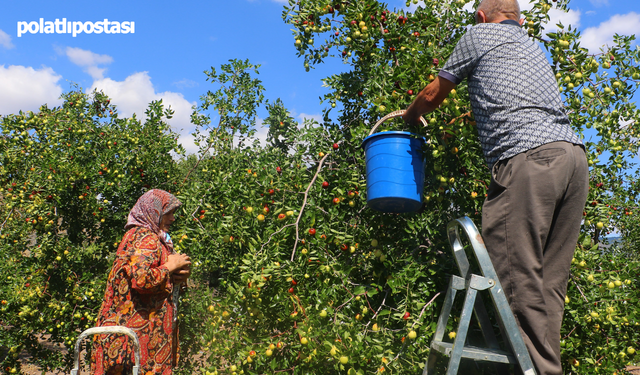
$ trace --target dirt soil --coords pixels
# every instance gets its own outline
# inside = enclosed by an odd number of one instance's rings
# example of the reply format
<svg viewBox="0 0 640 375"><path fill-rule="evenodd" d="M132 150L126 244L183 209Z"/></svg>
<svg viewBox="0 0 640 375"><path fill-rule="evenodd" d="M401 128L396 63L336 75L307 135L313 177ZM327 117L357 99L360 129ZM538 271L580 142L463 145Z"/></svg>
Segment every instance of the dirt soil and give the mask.
<svg viewBox="0 0 640 375"><path fill-rule="evenodd" d="M27 362L29 361L30 356L24 351L18 356L22 366L22 373L26 375L67 375L71 372L63 372L62 370L42 372L42 369L35 365ZM89 363L85 359L85 351L82 351L80 359L80 375L90 374L89 369ZM67 349L63 347L53 344L45 340L40 340L40 343L46 348L51 350L60 351L67 354ZM203 361L205 353L199 352L195 359L197 361Z"/></svg>
<svg viewBox="0 0 640 375"><path fill-rule="evenodd" d="M49 372L44 372L36 366L32 364L26 364L28 358L25 352L20 355L22 364L22 368L23 374L30 375L62 375L67 373L61 371ZM624 369L630 374L633 375L640 375L640 367L636 366L628 366ZM84 369L82 365L85 364L82 360L85 358L81 357L81 374L89 374L88 368ZM60 348L56 348L54 349L60 350ZM64 348L63 351L67 351Z"/></svg>
<svg viewBox="0 0 640 375"><path fill-rule="evenodd" d="M61 370L53 371L48 371L44 372L37 366L28 362L28 355L25 353L21 353L20 358L22 369L22 373L28 375L56 375L69 374ZM83 373L88 374L88 371Z"/></svg>
<svg viewBox="0 0 640 375"><path fill-rule="evenodd" d="M30 357L24 350L19 356L20 361L22 366L22 373L28 375L56 375L69 374L61 370L52 372L50 371L44 372L37 366L28 362ZM66 353L67 349L58 345L56 345L44 339L40 339L39 342L44 348L51 350L58 351ZM86 374L90 373L87 370Z"/></svg>

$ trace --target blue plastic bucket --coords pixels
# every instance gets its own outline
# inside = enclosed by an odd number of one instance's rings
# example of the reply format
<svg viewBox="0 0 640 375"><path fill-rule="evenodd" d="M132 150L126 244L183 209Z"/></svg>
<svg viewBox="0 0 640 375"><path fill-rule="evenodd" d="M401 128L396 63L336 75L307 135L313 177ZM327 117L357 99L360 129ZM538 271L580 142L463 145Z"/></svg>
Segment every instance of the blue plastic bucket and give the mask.
<svg viewBox="0 0 640 375"><path fill-rule="evenodd" d="M424 185L424 179L425 161L422 150L425 139L409 132L395 131L389 131L374 134L364 139L362 145L365 151L367 190L367 202L370 207L378 211L393 213L415 212L421 208Z"/></svg>

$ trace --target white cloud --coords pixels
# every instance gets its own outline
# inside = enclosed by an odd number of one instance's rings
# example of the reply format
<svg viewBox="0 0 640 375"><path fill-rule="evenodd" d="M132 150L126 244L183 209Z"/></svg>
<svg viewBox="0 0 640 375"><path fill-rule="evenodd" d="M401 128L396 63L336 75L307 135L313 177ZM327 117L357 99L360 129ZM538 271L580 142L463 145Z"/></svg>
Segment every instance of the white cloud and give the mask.
<svg viewBox="0 0 640 375"><path fill-rule="evenodd" d="M590 0L590 2L593 6L598 7L603 6L607 6L609 5L609 1L607 0Z"/></svg>
<svg viewBox="0 0 640 375"><path fill-rule="evenodd" d="M190 80L185 78L179 81L174 82L173 85L174 85L181 89L186 88L191 88L199 86L199 85L196 81Z"/></svg>
<svg viewBox="0 0 640 375"><path fill-rule="evenodd" d="M112 62L113 58L107 55L100 55L90 51L72 47L67 47L66 54L73 63L80 66L93 66L99 64L108 64Z"/></svg>
<svg viewBox="0 0 640 375"><path fill-rule="evenodd" d="M260 118L256 118L256 126L255 124L256 131L255 138L259 140L262 147L265 147L267 144L267 137L269 129L269 127L264 125L264 120Z"/></svg>
<svg viewBox="0 0 640 375"><path fill-rule="evenodd" d="M599 51L601 47L605 45L612 46L614 34L627 35L640 35L640 14L633 12L621 15L619 14L613 16L608 20L600 24L599 26L587 28L582 34L581 39L581 45L586 48L587 48L593 53Z"/></svg>
<svg viewBox="0 0 640 375"><path fill-rule="evenodd" d="M154 100L162 100L165 108L171 107L174 112L173 119L166 120L176 132L180 134L179 142L184 146L188 153L196 152L199 149L193 143L193 138L190 134L194 127L190 122L190 118L192 111L192 106L196 104L185 99L181 93L167 91L161 93L157 93L154 88L149 75L145 72L139 72L129 76L123 81L115 81L109 78L94 81L93 86L86 91L91 92L94 90L102 91L111 98L111 102L116 105L120 114L124 116L129 117L135 113L139 119L143 120L146 118L145 113L149 103Z"/></svg>
<svg viewBox="0 0 640 375"><path fill-rule="evenodd" d="M526 10L528 11L532 9L534 5L535 4L530 3L529 0L518 0L518 1L521 11L525 11Z"/></svg>
<svg viewBox="0 0 640 375"><path fill-rule="evenodd" d="M183 133L181 133L178 140L179 142L184 148L187 155L192 154L197 154L199 151L199 146L196 146L194 142L195 141L195 137L191 134L187 132Z"/></svg>
<svg viewBox="0 0 640 375"><path fill-rule="evenodd" d="M565 26L570 25L577 27L580 25L580 17L581 15L579 11L571 10L567 12L554 8L549 11L550 20L544 29L544 33L558 30L556 24L560 22ZM529 0L518 0L521 11L530 11L533 7L534 4L530 3ZM471 13L475 13L474 2L470 1L463 6L463 10ZM410 11L414 11L419 6L423 6L421 1L418 6L413 4L408 8Z"/></svg>
<svg viewBox="0 0 640 375"><path fill-rule="evenodd" d="M405 9L409 12L415 12L415 10L419 7L424 7L424 3L421 1L419 1L418 4L414 4L412 1L411 4L410 3L409 7L405 7ZM406 6L406 3L405 4Z"/></svg>
<svg viewBox="0 0 640 375"><path fill-rule="evenodd" d="M58 82L62 77L54 72L52 68L44 67L38 70L31 67L19 66L14 65L7 67L0 65L0 115L5 115L30 110L35 111L39 109L41 105L46 103L50 108L61 104L63 102L59 98L63 91Z"/></svg>
<svg viewBox="0 0 640 375"><path fill-rule="evenodd" d="M94 80L97 79L101 79L104 77L104 73L106 70L106 68L100 68L96 66L90 66L86 68L85 67L85 72L87 72Z"/></svg>
<svg viewBox="0 0 640 375"><path fill-rule="evenodd" d="M86 72L95 80L103 79L106 68L99 68L98 65L110 64L114 59L110 56L97 54L88 50L84 50L80 48L69 47L68 46L64 52L71 62L86 69L83 70Z"/></svg>
<svg viewBox="0 0 640 375"><path fill-rule="evenodd" d="M572 25L572 27L579 27L580 23L581 15L580 11L578 11L571 9L567 12L556 8L551 8L549 11L549 15L550 19L547 24L544 25L542 35L549 32L553 32L557 31L558 27L556 26L559 22L564 26ZM533 9L534 4L529 2L529 0L518 0L521 11L529 11Z"/></svg>
<svg viewBox="0 0 640 375"><path fill-rule="evenodd" d="M557 24L560 23L566 28L569 24L574 28L578 28L580 25L581 13L582 12L570 9L567 13L563 10L555 8L549 10L550 21L544 26L543 34L550 32L554 32L558 30Z"/></svg>
<svg viewBox="0 0 640 375"><path fill-rule="evenodd" d="M11 49L15 47L14 46L11 42L11 37L7 33L0 29L0 46L1 46L7 49Z"/></svg>

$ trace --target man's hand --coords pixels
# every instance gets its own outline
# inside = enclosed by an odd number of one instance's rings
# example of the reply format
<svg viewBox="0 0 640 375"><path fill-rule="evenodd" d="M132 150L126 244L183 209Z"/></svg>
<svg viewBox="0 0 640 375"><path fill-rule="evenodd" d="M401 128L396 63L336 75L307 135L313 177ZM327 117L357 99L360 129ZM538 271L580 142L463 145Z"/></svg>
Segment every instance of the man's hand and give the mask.
<svg viewBox="0 0 640 375"><path fill-rule="evenodd" d="M411 105L405 112L402 116L402 118L404 122L414 127L418 125L420 115L414 110L411 110Z"/></svg>
<svg viewBox="0 0 640 375"><path fill-rule="evenodd" d="M429 113L438 108L443 101L456 86L456 84L439 76L423 89L418 95L411 105L407 109L405 113L402 117L404 121L411 125L417 125L420 116L426 113Z"/></svg>

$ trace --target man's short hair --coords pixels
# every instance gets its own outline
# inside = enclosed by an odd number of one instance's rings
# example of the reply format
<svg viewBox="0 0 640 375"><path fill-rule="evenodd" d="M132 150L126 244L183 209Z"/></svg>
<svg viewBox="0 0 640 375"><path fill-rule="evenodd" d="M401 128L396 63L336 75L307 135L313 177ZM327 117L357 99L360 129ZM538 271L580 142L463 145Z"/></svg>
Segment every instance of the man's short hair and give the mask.
<svg viewBox="0 0 640 375"><path fill-rule="evenodd" d="M514 20L519 21L521 17L520 8L517 0L482 0L477 10L481 10L485 13L488 23L502 15L510 19Z"/></svg>

